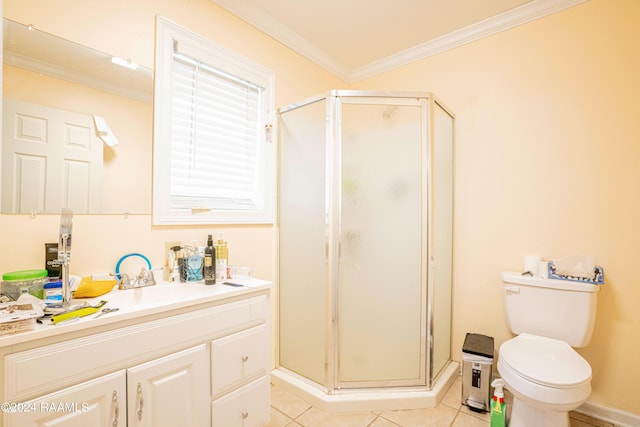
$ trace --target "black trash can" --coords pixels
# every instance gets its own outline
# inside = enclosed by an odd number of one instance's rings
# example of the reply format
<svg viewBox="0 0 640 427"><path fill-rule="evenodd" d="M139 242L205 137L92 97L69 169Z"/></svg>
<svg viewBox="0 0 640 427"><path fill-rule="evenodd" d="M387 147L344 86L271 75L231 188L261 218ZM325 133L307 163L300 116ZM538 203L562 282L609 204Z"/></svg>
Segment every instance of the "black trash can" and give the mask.
<svg viewBox="0 0 640 427"><path fill-rule="evenodd" d="M464 342L462 352L462 399L461 403L467 406L472 410L478 412L486 412L490 410L491 394L492 370L494 354L494 341L493 337L472 333L467 333Z"/></svg>

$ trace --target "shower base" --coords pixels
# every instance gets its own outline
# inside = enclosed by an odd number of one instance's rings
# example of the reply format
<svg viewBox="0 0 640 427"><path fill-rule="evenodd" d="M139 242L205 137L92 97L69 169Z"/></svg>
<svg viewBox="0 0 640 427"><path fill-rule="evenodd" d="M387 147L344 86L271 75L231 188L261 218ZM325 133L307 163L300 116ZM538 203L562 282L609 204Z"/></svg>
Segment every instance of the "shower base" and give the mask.
<svg viewBox="0 0 640 427"><path fill-rule="evenodd" d="M432 389L428 390L418 387L360 389L336 390L334 394L329 394L320 386L294 373L283 368L274 369L271 373L271 382L276 386L307 402L313 406L327 413L339 413L384 410L398 410L428 408L435 407L449 389L459 374L459 366L457 362L451 361L443 370L436 380Z"/></svg>

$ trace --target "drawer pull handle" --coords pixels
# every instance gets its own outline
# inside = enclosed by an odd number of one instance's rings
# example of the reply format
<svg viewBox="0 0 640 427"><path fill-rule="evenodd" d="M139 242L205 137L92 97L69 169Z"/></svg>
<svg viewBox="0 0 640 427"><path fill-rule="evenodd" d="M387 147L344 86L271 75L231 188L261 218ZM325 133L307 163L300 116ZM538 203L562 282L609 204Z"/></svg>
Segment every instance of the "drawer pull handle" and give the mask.
<svg viewBox="0 0 640 427"><path fill-rule="evenodd" d="M243 355L242 357L242 361L245 362L247 362L249 358L249 356L247 355Z"/></svg>
<svg viewBox="0 0 640 427"><path fill-rule="evenodd" d="M114 410L114 416L112 424L115 427L117 426L119 417L119 408L118 403L117 392L113 391L112 395L112 399Z"/></svg>
<svg viewBox="0 0 640 427"><path fill-rule="evenodd" d="M140 420L142 420L143 410L143 405L144 403L143 398L143 394L142 390L141 383L138 383L137 386L138 409L137 413L139 421Z"/></svg>
<svg viewBox="0 0 640 427"><path fill-rule="evenodd" d="M247 413L249 412L242 412L242 417L243 419L247 419L249 414Z"/></svg>

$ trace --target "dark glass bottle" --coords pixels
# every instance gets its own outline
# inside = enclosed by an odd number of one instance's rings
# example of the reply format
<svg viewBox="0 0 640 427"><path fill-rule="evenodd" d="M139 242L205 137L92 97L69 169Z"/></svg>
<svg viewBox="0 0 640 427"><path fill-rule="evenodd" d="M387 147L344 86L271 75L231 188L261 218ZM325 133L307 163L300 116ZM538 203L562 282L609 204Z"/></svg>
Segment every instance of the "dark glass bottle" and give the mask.
<svg viewBox="0 0 640 427"><path fill-rule="evenodd" d="M205 285L211 285L216 284L216 253L215 249L213 245L212 235L208 235L207 244L204 250L203 276Z"/></svg>

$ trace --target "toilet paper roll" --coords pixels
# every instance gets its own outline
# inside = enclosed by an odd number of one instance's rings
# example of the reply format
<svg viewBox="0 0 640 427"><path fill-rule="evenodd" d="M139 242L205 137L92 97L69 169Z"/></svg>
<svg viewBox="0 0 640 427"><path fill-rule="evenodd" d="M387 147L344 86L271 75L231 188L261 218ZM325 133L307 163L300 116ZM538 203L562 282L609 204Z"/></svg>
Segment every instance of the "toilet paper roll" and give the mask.
<svg viewBox="0 0 640 427"><path fill-rule="evenodd" d="M524 261L524 272L530 272L533 276L537 276L538 272L538 265L541 260L542 260L540 256L525 256Z"/></svg>

